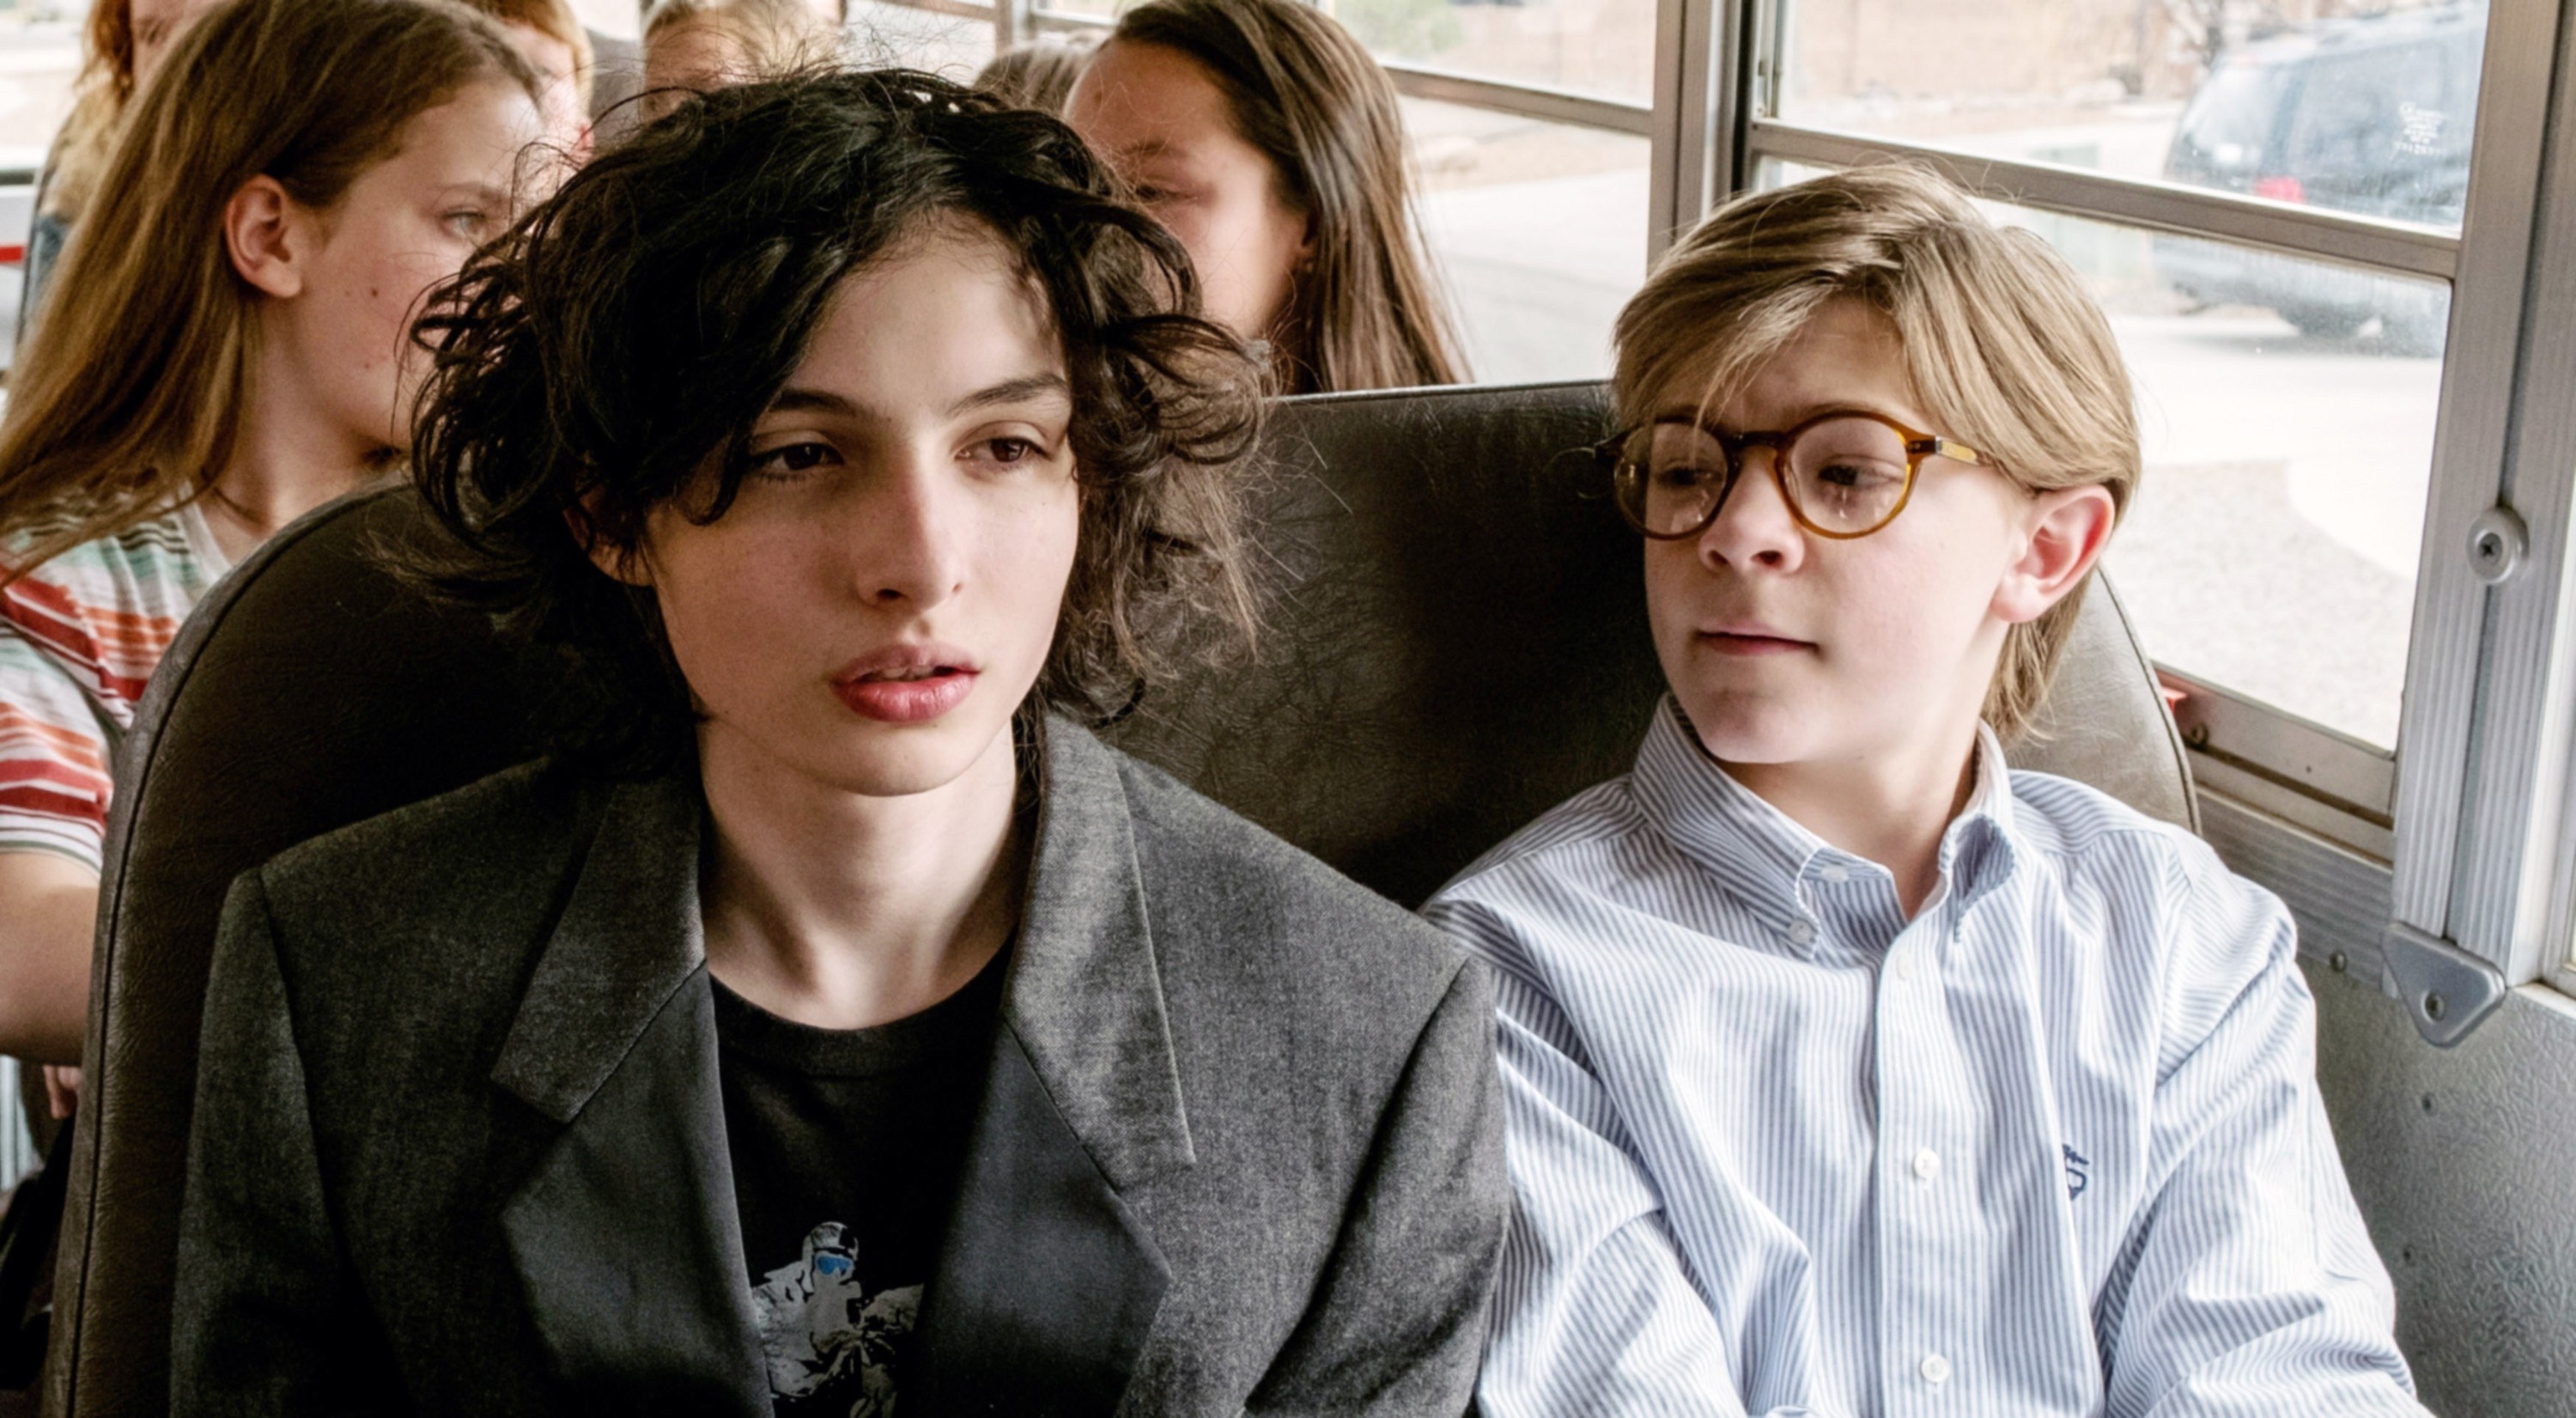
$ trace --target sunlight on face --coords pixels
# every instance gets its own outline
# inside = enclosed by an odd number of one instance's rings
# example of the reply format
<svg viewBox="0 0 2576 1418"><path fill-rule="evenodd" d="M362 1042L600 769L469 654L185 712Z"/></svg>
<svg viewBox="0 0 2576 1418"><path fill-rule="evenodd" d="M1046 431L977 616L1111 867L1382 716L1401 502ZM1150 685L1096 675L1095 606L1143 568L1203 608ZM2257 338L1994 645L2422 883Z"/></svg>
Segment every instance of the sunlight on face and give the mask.
<svg viewBox="0 0 2576 1418"><path fill-rule="evenodd" d="M701 765L710 778L737 770L875 797L924 792L954 781L988 752L1009 752L1009 721L1036 681L1051 647L1076 548L1080 503L1069 433L1073 413L1064 359L1042 303L999 240L980 226L947 220L918 232L842 283L784 388L752 428L753 469L723 517L702 527L669 505L649 517L644 557L674 655L702 710Z"/></svg>
<svg viewBox="0 0 2576 1418"><path fill-rule="evenodd" d="M1214 78L1196 61L1169 47L1122 40L1105 45L1089 62L1067 103L1066 120L1134 189L1138 198L1186 247L1202 288L1203 314L1243 338L1275 338L1297 271L1313 249L1306 217L1281 201L1278 174L1266 157L1237 133L1232 111Z"/></svg>
<svg viewBox="0 0 2576 1418"><path fill-rule="evenodd" d="M2030 500L1997 472L1936 457L1925 461L1902 515L1874 534L1846 542L1816 537L1797 525L1770 474L1768 450L1752 449L1723 511L1699 537L1646 543L1645 568L1650 614L1660 661L1678 700L1712 756L1729 763L1778 764L1865 758L1955 730L1962 703L1972 717L1992 676L2006 625L1992 613L1999 584L2020 551ZM1730 432L1783 431L1827 409L1869 409L1917 429L1942 430L1919 406L1892 326L1858 300L1830 302L1758 376L1710 412ZM1698 412L1701 390L1695 382L1666 394L1652 412L1688 417Z"/></svg>

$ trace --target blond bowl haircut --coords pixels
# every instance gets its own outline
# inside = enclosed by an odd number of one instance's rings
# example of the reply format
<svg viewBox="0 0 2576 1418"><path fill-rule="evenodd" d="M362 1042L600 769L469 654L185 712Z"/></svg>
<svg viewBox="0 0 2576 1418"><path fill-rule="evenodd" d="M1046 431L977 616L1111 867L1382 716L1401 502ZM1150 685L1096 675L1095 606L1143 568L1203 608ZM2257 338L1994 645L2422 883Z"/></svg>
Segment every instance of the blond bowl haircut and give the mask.
<svg viewBox="0 0 2576 1418"><path fill-rule="evenodd" d="M1624 420L1641 420L1687 396L1712 412L1790 342L1827 301L1860 299L1887 319L1902 349L1916 404L1938 432L1989 454L2005 478L2031 492L2100 484L2124 514L2142 475L2132 385L2107 320L2065 261L2041 237L1992 225L1955 186L1922 168L1888 164L1849 170L1733 200L1714 212L1671 250L1616 321L1613 399ZM2006 743L2023 735L2043 700L2085 593L2081 583L2038 619L2010 627L1982 712Z"/></svg>

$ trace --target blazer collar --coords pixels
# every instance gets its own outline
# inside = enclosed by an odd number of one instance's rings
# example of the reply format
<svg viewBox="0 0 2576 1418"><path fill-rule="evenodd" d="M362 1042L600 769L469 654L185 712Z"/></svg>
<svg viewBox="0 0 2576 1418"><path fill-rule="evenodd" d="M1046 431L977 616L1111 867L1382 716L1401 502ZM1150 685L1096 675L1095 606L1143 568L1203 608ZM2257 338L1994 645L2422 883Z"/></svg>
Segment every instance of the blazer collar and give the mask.
<svg viewBox="0 0 2576 1418"><path fill-rule="evenodd" d="M705 962L697 884L700 824L704 807L693 764L656 779L620 782L611 789L553 934L542 951L491 1078L558 1123L570 1123L620 1066L675 993Z"/></svg>
<svg viewBox="0 0 2576 1418"><path fill-rule="evenodd" d="M1031 880L1004 1002L1005 1020L1072 1131L1114 1188L1125 1191L1153 1175L1194 1162L1120 756L1071 720L1052 716L1044 725L1039 752L1044 789Z"/></svg>

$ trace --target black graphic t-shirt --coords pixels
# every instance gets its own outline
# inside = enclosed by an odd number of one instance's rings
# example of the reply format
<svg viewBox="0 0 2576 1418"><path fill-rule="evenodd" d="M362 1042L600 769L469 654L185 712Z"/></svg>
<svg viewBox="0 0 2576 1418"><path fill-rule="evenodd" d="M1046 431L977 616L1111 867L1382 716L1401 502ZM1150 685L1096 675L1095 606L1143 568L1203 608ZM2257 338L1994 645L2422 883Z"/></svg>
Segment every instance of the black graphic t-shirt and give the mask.
<svg viewBox="0 0 2576 1418"><path fill-rule="evenodd" d="M778 1418L888 1418L892 1413L922 1295L959 1182L963 1153L982 1087L1008 949L965 987L926 1011L882 1026L844 1032L784 1021L715 984L722 1094L750 1286Z"/></svg>

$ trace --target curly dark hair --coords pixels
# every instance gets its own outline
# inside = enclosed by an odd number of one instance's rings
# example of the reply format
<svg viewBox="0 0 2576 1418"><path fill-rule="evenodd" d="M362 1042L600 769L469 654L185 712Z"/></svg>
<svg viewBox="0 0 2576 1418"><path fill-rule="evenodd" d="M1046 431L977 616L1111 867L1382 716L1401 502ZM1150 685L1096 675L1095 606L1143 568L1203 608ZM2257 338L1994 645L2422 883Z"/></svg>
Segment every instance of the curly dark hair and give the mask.
<svg viewBox="0 0 2576 1418"><path fill-rule="evenodd" d="M1109 174L1065 124L915 71L821 72L723 90L692 101L599 158L477 256L433 298L417 333L435 359L416 425L412 473L454 546L435 568L439 587L490 612L505 630L560 649L571 660L574 703L555 727L559 747L617 772L651 772L685 744L696 718L651 597L600 572L589 550L636 551L652 509L686 496L682 511L703 524L725 515L749 466L749 430L790 376L838 283L926 222L966 217L996 234L1046 300L1067 361L1081 509L1077 555L1052 649L1032 700L1100 721L1128 709L1180 649L1249 644L1254 612L1238 550L1239 471L1257 434L1262 392L1258 362L1237 339L1196 315L1195 281L1179 243L1122 197Z"/></svg>

